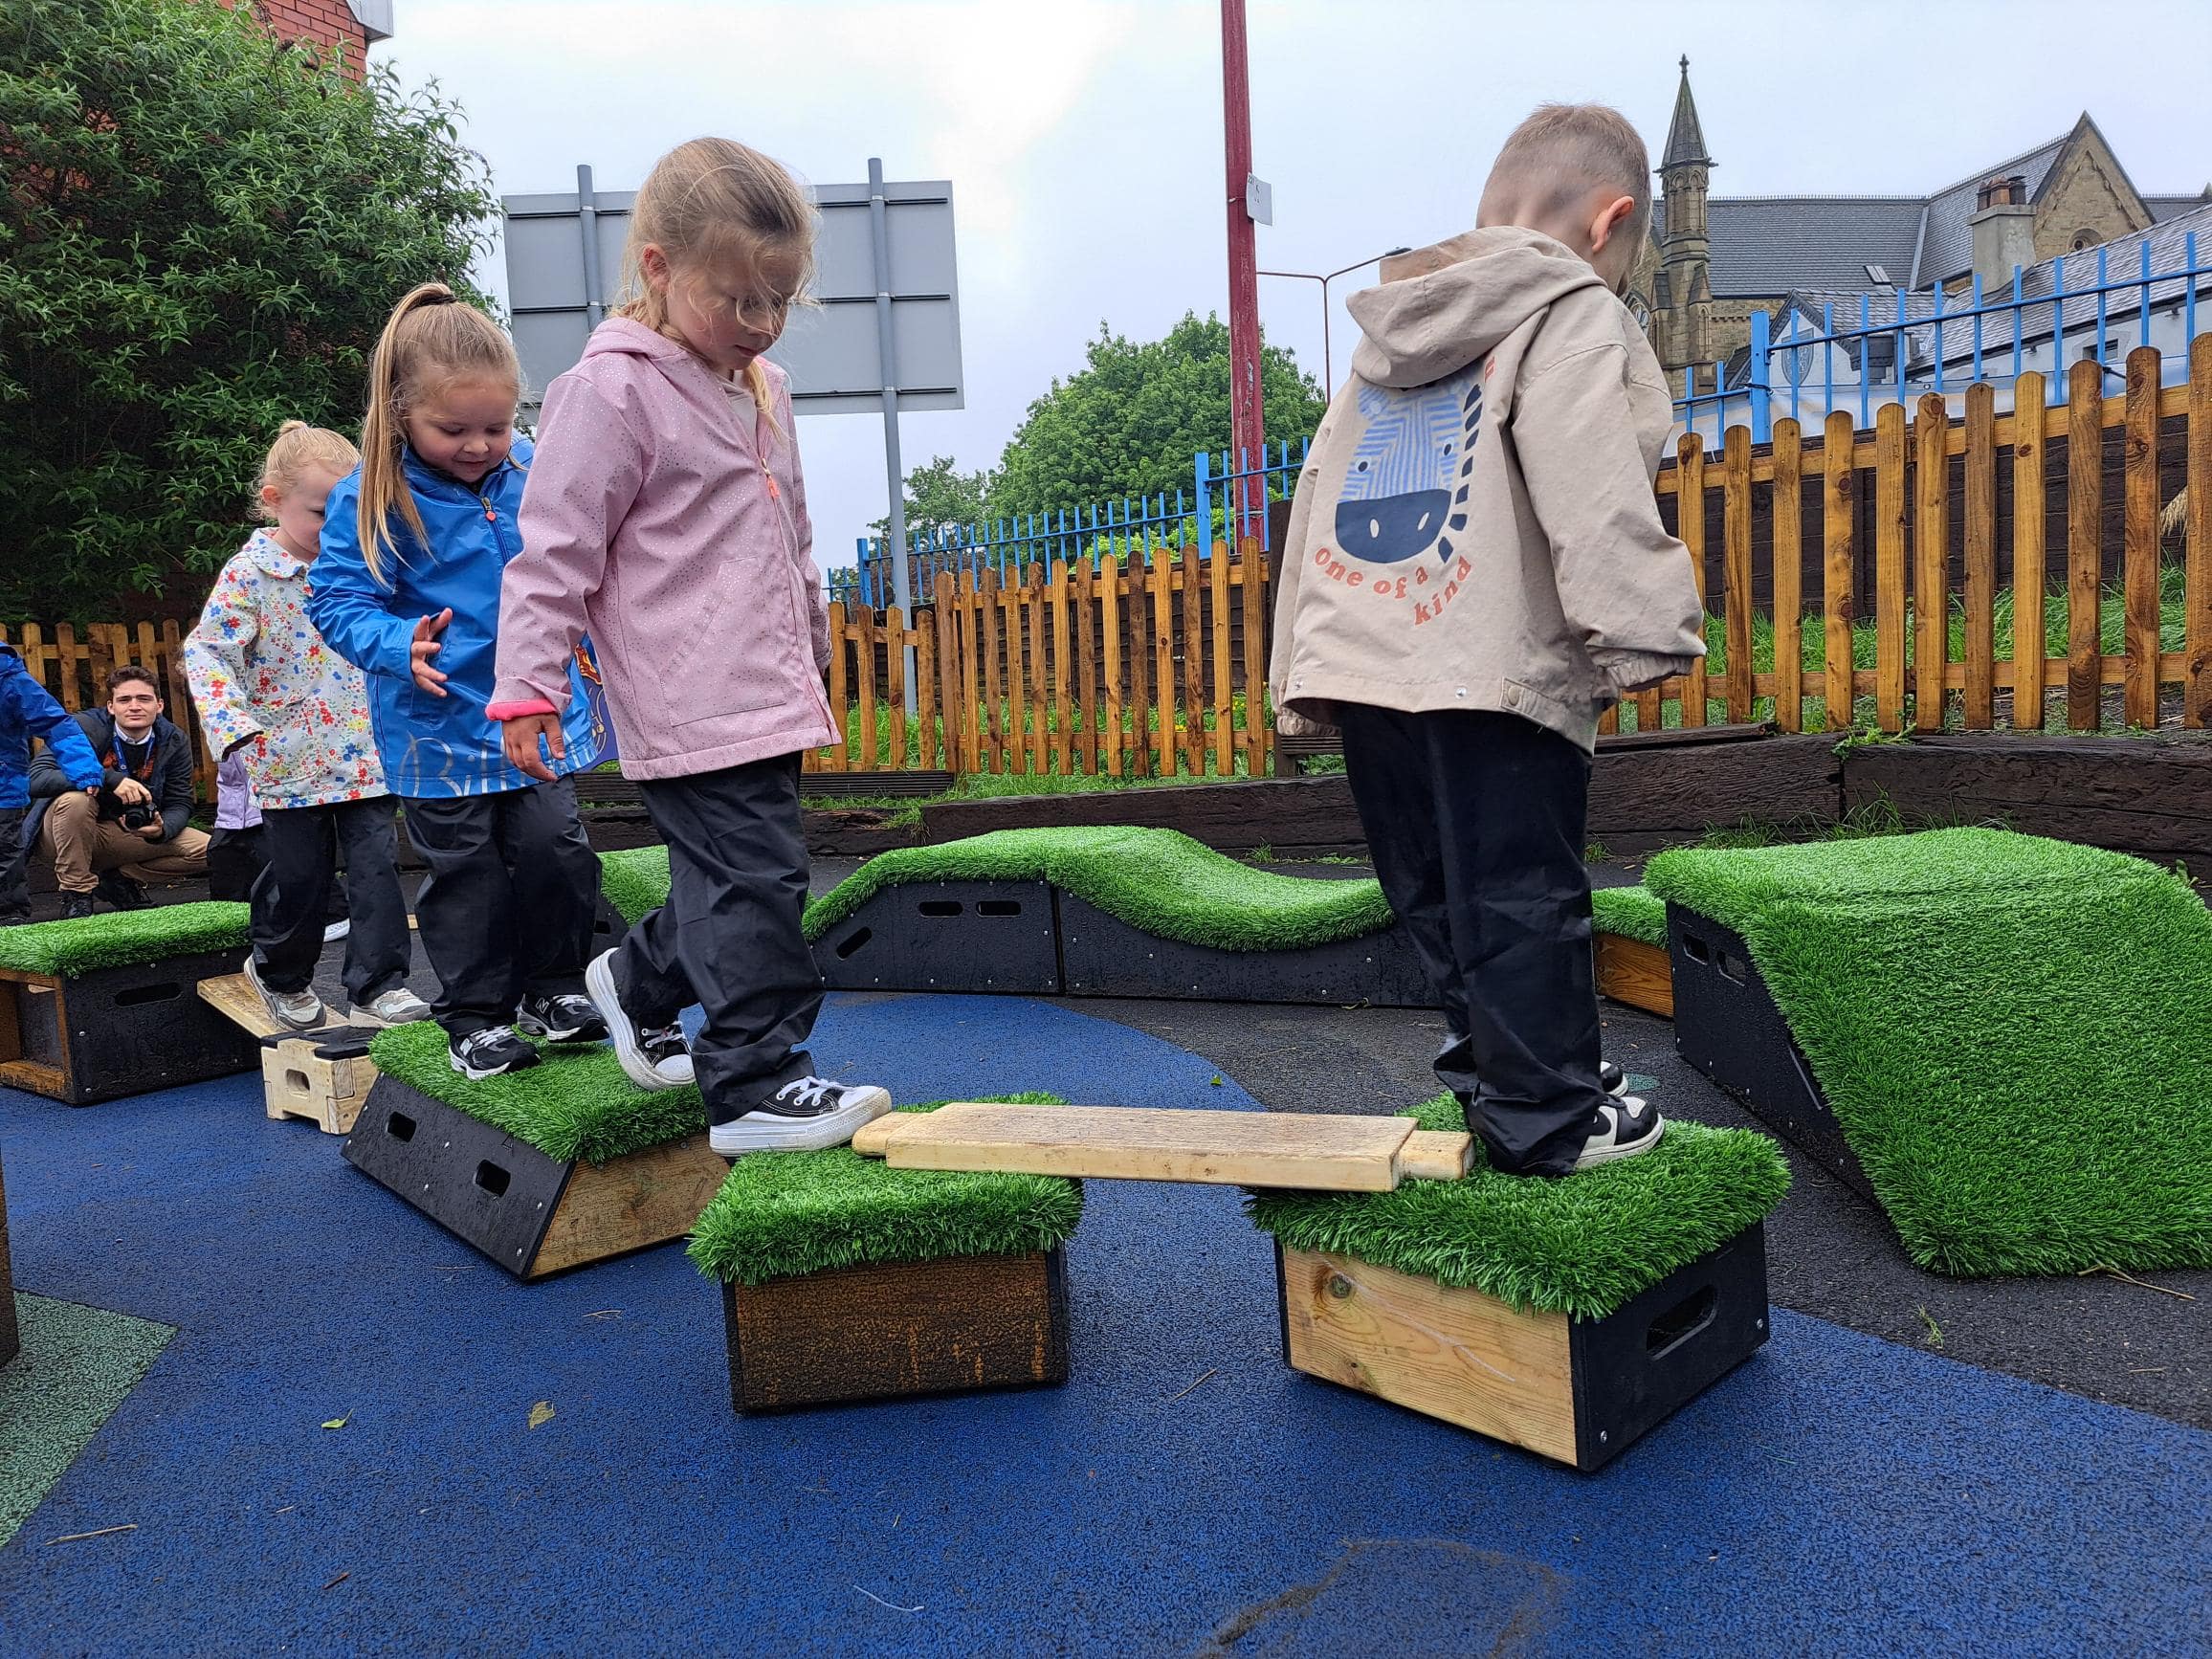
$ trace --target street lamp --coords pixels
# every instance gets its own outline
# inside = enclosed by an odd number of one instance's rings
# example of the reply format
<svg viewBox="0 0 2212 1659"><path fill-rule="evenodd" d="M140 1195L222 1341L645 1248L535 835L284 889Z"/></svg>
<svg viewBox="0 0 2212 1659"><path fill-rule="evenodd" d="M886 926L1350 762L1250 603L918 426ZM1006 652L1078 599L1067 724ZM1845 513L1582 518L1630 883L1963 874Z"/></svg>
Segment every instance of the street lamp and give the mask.
<svg viewBox="0 0 2212 1659"><path fill-rule="evenodd" d="M1324 396L1334 395L1333 370L1330 353L1330 315L1328 299L1328 285L1337 277L1363 268L1382 259L1411 252L1407 247L1396 247L1328 274L1296 273L1281 271L1259 270L1257 276L1316 280L1320 284L1323 308L1324 356Z"/></svg>

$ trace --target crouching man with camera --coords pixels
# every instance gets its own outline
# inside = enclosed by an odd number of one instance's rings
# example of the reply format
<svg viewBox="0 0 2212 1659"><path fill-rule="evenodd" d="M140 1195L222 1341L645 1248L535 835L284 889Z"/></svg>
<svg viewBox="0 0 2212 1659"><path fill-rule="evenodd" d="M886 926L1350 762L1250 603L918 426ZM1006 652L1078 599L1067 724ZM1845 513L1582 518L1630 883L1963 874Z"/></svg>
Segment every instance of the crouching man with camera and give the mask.
<svg viewBox="0 0 2212 1659"><path fill-rule="evenodd" d="M154 675L141 666L125 665L108 675L108 706L75 717L102 765L102 784L98 796L75 789L44 747L32 763L28 785L33 804L24 823L23 837L53 861L67 918L91 916L98 897L117 909L140 909L150 903L143 883L205 877L209 836L187 822L193 804L193 761L184 731L163 716L164 705Z"/></svg>

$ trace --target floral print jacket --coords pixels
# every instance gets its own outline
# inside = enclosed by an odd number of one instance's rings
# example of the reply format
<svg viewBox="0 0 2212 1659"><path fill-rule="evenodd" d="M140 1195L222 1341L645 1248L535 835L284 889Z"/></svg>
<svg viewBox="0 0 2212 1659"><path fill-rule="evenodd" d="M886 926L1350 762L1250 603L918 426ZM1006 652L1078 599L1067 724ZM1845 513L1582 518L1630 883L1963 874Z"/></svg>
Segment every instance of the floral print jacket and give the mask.
<svg viewBox="0 0 2212 1659"><path fill-rule="evenodd" d="M292 557L271 532L260 530L225 565L184 649L184 664L210 746L220 756L246 739L241 754L255 799L262 807L283 809L361 800L387 793L370 726L365 675L328 647L306 616L307 564Z"/></svg>

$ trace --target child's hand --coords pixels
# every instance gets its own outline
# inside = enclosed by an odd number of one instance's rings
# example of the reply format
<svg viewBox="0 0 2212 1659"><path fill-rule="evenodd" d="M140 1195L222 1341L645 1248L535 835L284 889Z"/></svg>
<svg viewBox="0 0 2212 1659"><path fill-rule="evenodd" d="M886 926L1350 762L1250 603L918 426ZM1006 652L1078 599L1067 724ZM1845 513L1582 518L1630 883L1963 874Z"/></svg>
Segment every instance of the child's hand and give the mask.
<svg viewBox="0 0 2212 1659"><path fill-rule="evenodd" d="M448 695L443 688L448 676L431 666L431 659L441 648L437 638L452 619L453 612L448 607L435 616L419 619L413 630L410 661L411 674L414 684L426 693L442 697Z"/></svg>
<svg viewBox="0 0 2212 1659"><path fill-rule="evenodd" d="M560 717L549 714L523 716L503 721L502 738L505 755L510 763L529 776L547 782L554 782L558 776L540 757L540 738L543 738L547 751L556 763L565 759L564 741Z"/></svg>

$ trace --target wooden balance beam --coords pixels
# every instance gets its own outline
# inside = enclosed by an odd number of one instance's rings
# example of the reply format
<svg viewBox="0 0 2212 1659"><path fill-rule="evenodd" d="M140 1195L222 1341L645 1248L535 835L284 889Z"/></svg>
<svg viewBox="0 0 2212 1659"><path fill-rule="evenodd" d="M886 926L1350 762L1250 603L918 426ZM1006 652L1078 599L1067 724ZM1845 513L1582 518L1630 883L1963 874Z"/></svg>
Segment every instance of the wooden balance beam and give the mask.
<svg viewBox="0 0 2212 1659"><path fill-rule="evenodd" d="M1010 1172L1087 1178L1151 1180L1294 1189L1378 1192L1392 1190L1406 1176L1453 1181L1468 1173L1472 1139L1466 1133L1422 1131L1407 1117L1197 1110L1038 1106L964 1102L921 1114L891 1114L864 1126L852 1139L852 1150L896 1168Z"/></svg>

